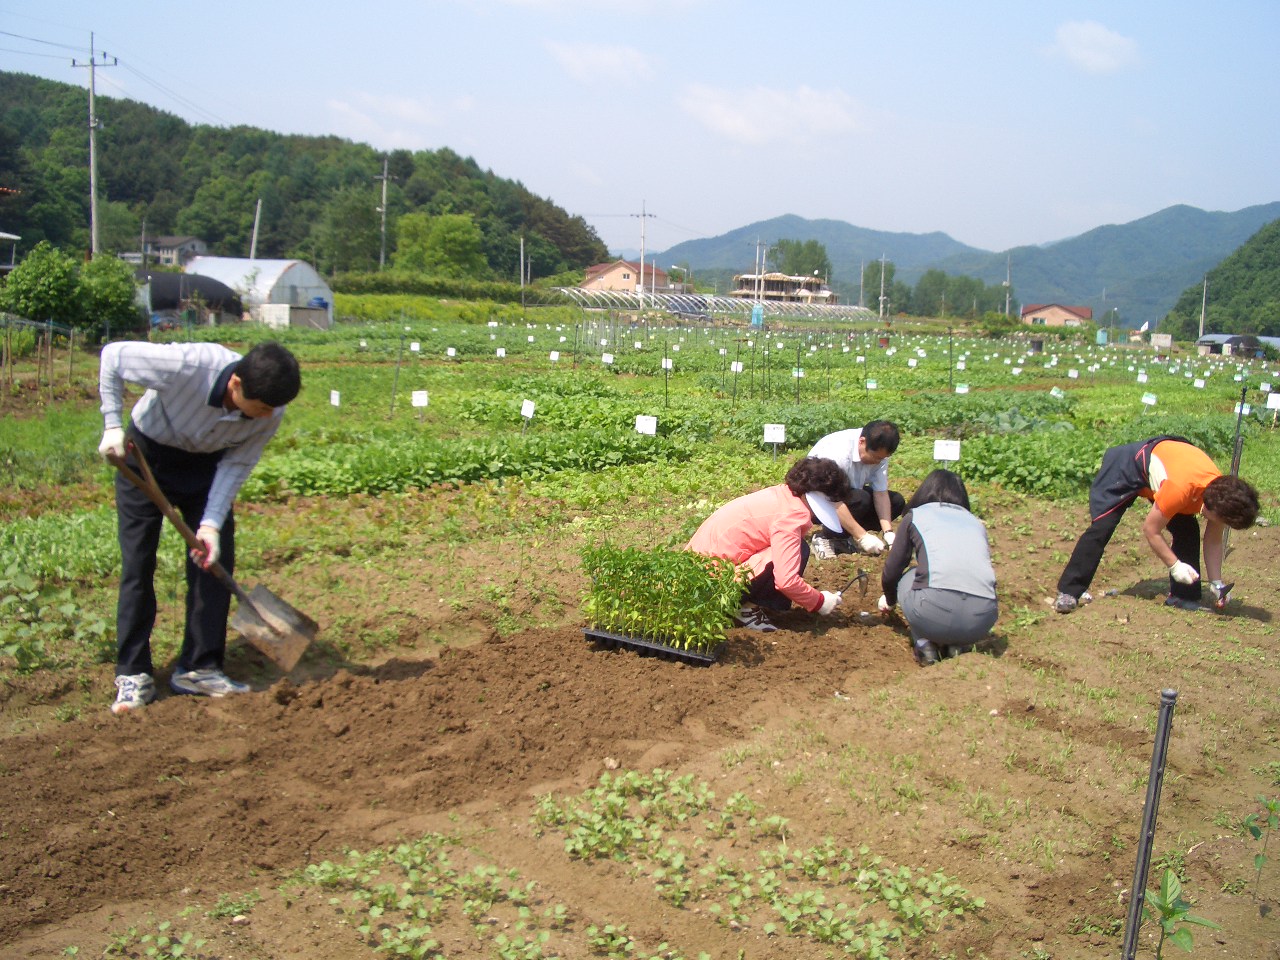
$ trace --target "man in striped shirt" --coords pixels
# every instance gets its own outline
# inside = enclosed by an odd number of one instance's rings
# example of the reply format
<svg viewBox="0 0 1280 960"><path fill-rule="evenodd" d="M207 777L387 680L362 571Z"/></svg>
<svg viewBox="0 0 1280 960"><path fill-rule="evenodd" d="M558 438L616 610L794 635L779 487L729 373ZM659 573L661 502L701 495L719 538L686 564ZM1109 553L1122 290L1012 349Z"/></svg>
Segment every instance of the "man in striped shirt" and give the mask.
<svg viewBox="0 0 1280 960"><path fill-rule="evenodd" d="M169 683L174 692L219 697L248 691L248 685L231 680L223 671L230 592L207 568L217 560L229 571L234 571L234 498L281 422L285 406L296 397L301 385L298 362L287 349L275 342L261 343L242 356L220 345L207 343L169 344L118 341L103 348L100 367L100 390L105 429L98 452L119 456L137 469L130 442L143 452L163 493L196 532L204 550L191 552L186 564L186 623L182 647ZM150 640L157 610L154 582L157 549L164 519L158 508L119 474L115 484L122 566L117 612L117 698L111 710L119 715L148 704L155 696ZM132 408L127 436L123 421L124 383L136 383L147 390Z"/></svg>

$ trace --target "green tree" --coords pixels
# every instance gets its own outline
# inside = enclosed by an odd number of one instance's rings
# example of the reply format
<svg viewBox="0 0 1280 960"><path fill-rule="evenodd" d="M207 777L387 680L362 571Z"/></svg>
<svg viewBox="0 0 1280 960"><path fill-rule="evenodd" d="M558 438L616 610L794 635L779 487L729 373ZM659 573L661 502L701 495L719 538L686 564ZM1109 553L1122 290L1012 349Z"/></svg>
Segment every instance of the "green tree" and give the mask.
<svg viewBox="0 0 1280 960"><path fill-rule="evenodd" d="M790 276L819 276L825 280L829 278L831 273L831 264L825 246L814 238L802 241L785 239L778 241L770 250L770 257L779 271Z"/></svg>
<svg viewBox="0 0 1280 960"><path fill-rule="evenodd" d="M119 330L136 328L142 315L135 299L137 290L132 268L122 260L111 256L100 255L82 266L79 273L78 298L81 310L77 326L92 330Z"/></svg>
<svg viewBox="0 0 1280 960"><path fill-rule="evenodd" d="M72 325L83 316L77 301L78 284L77 264L74 258L56 249L46 241L40 241L11 272L4 287L0 291L0 307L7 311L34 321L51 321L65 325Z"/></svg>
<svg viewBox="0 0 1280 960"><path fill-rule="evenodd" d="M470 214L443 214L436 216L415 213L402 216L397 222L396 268L417 271L437 276L456 278L486 279L491 274L484 253L484 236Z"/></svg>

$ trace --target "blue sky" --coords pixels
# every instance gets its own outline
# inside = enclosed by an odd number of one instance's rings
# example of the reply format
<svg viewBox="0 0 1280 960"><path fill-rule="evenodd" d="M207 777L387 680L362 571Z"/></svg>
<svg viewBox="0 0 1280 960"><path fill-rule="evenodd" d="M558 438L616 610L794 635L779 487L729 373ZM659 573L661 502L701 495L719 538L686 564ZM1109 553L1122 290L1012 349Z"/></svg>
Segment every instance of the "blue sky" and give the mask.
<svg viewBox="0 0 1280 960"><path fill-rule="evenodd" d="M87 58L89 36L121 65L98 71L99 93L139 99L198 123L251 125L288 133L335 134L382 148L451 149L584 217L612 249L639 247L642 222L650 251L788 213L894 232L943 232L988 251L1058 240L1104 224L1127 222L1179 203L1226 212L1280 199L1280 126L1274 119L1280 88L1274 45L1280 38L1280 5L1276 0L1052 3L923 0L905 4L843 0L766 4L748 0L390 0L362 5L328 0L228 0L199 4L0 0L0 67L86 86L86 71L71 68L70 57Z"/></svg>

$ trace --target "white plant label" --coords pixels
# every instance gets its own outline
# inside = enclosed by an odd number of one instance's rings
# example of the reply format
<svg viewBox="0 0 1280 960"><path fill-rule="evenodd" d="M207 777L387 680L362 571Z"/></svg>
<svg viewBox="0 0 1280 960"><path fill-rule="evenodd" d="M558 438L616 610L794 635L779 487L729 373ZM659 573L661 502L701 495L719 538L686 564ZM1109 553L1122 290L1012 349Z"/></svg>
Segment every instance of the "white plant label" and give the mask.
<svg viewBox="0 0 1280 960"><path fill-rule="evenodd" d="M634 341L634 349L638 350L642 349L643 345L641 341Z"/></svg>
<svg viewBox="0 0 1280 960"><path fill-rule="evenodd" d="M499 346L496 350L496 356L499 358L505 358L506 354L505 348Z"/></svg>
<svg viewBox="0 0 1280 960"><path fill-rule="evenodd" d="M1072 368L1067 371L1068 378L1073 379L1078 379L1079 375L1079 370Z"/></svg>
<svg viewBox="0 0 1280 960"><path fill-rule="evenodd" d="M961 441L957 440L943 440L939 439L934 441L934 447L933 456L936 461L959 461L961 453Z"/></svg>
<svg viewBox="0 0 1280 960"><path fill-rule="evenodd" d="M1273 410L1280 410L1280 393L1270 393L1267 398L1266 403L1266 408Z"/></svg>
<svg viewBox="0 0 1280 960"><path fill-rule="evenodd" d="M521 416L527 419L531 419L534 415L535 407L535 402L529 399L525 399L522 403L521 410Z"/></svg>
<svg viewBox="0 0 1280 960"><path fill-rule="evenodd" d="M411 402L412 406L417 408L429 406L429 392L425 390L413 390L411 396Z"/></svg>
<svg viewBox="0 0 1280 960"><path fill-rule="evenodd" d="M613 354L608 353L604 353L601 358L602 362L607 365L610 365L614 363L614 358Z"/></svg>
<svg viewBox="0 0 1280 960"><path fill-rule="evenodd" d="M453 347L448 347L446 351L446 355L451 358L456 356L456 349Z"/></svg>
<svg viewBox="0 0 1280 960"><path fill-rule="evenodd" d="M1234 412L1239 415L1248 416L1251 412L1251 405L1247 403L1242 404L1238 403L1235 406Z"/></svg>
<svg viewBox="0 0 1280 960"><path fill-rule="evenodd" d="M672 359L670 358L662 358L662 369L667 370L672 370L673 366Z"/></svg>
<svg viewBox="0 0 1280 960"><path fill-rule="evenodd" d="M1136 380L1138 384L1144 384L1148 382L1148 375L1145 373L1138 373Z"/></svg>
<svg viewBox="0 0 1280 960"><path fill-rule="evenodd" d="M336 390L330 390L330 404L334 407L340 407L340 392Z"/></svg>
<svg viewBox="0 0 1280 960"><path fill-rule="evenodd" d="M1198 389L1203 389L1205 386L1205 382L1203 379L1197 378L1193 382L1193 386Z"/></svg>
<svg viewBox="0 0 1280 960"><path fill-rule="evenodd" d="M763 429L763 437L764 443L773 444L781 444L786 442L786 430L784 424L764 424Z"/></svg>
<svg viewBox="0 0 1280 960"><path fill-rule="evenodd" d="M410 343L410 351L416 353L421 351L420 343L415 341Z"/></svg>
<svg viewBox="0 0 1280 960"><path fill-rule="evenodd" d="M1065 396L1065 392L1059 387L1054 386L1051 390L1050 393L1054 398L1059 399L1063 399Z"/></svg>
<svg viewBox="0 0 1280 960"><path fill-rule="evenodd" d="M553 362L558 362L560 358L560 354L559 351L552 350L549 355L549 359Z"/></svg>
<svg viewBox="0 0 1280 960"><path fill-rule="evenodd" d="M1157 398L1155 394L1149 393L1144 393L1141 399L1142 403L1149 406L1153 406L1157 404Z"/></svg>
<svg viewBox="0 0 1280 960"><path fill-rule="evenodd" d="M734 373L739 373L743 372L743 363L739 361L732 361L730 364L730 371ZM1280 397L1280 394L1276 395Z"/></svg>
<svg viewBox="0 0 1280 960"><path fill-rule="evenodd" d="M955 384L955 394L968 394L970 389L968 384Z"/></svg>
<svg viewBox="0 0 1280 960"><path fill-rule="evenodd" d="M876 380L866 380L866 389L871 390L877 389L878 384Z"/></svg>
<svg viewBox="0 0 1280 960"><path fill-rule="evenodd" d="M657 421L657 417L649 415L637 415L635 423L635 429L638 434L647 435L651 436L656 435Z"/></svg>

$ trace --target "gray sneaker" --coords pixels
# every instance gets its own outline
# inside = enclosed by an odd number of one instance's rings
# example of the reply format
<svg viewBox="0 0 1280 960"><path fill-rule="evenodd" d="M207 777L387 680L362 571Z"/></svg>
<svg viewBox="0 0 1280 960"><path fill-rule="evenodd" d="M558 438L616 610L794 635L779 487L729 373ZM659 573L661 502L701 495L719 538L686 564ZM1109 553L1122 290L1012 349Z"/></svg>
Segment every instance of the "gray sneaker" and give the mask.
<svg viewBox="0 0 1280 960"><path fill-rule="evenodd" d="M172 674L170 681L171 688L175 693L206 696L218 698L230 695L248 693L251 689L248 684L231 680L224 672L216 669L207 669Z"/></svg>
<svg viewBox="0 0 1280 960"><path fill-rule="evenodd" d="M762 608L751 604L743 604L734 619L739 625L749 629L764 632L772 632L777 630L776 625L772 623Z"/></svg>
<svg viewBox="0 0 1280 960"><path fill-rule="evenodd" d="M1066 614L1075 610L1078 605L1078 599L1065 592L1060 592L1056 600L1053 605L1055 611L1061 614Z"/></svg>
<svg viewBox="0 0 1280 960"><path fill-rule="evenodd" d="M117 676L114 681L117 688L117 697L111 708L112 714L121 715L142 708L154 700L156 695L153 678L148 674L143 674Z"/></svg>

